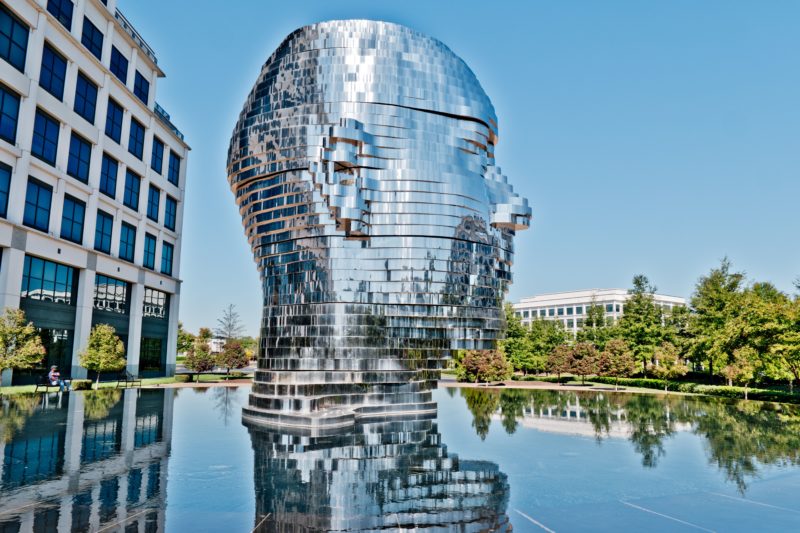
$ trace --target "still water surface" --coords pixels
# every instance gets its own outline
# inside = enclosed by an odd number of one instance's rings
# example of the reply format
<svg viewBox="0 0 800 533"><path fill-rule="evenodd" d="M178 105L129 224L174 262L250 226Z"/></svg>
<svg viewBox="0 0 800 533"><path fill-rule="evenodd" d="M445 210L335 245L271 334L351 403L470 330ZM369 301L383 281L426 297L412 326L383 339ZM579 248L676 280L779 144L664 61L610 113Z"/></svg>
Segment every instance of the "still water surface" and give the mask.
<svg viewBox="0 0 800 533"><path fill-rule="evenodd" d="M434 527L444 530L595 531L800 531L800 411L797 407L692 397L528 390L440 389L433 395L440 409L436 420L405 419L371 423L319 437L243 427L239 413L250 389L234 388L105 391L4 398L0 415L0 533L22 531L222 531L363 530Z"/></svg>

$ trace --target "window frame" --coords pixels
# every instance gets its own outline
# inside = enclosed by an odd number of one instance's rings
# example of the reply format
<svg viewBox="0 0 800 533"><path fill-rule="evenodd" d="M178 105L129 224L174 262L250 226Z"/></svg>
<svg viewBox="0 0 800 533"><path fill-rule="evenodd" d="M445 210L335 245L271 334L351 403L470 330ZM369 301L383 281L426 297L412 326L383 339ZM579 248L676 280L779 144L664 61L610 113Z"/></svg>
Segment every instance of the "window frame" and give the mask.
<svg viewBox="0 0 800 533"><path fill-rule="evenodd" d="M105 130L105 135L119 144L121 143L121 136L124 119L124 107L111 97L108 100Z"/></svg>
<svg viewBox="0 0 800 533"><path fill-rule="evenodd" d="M126 171L125 186L123 198L123 205L137 212L139 209L142 177L137 174L128 168ZM136 183L135 187L132 186Z"/></svg>
<svg viewBox="0 0 800 533"><path fill-rule="evenodd" d="M141 160L143 159L143 151L146 132L145 126L135 118L131 117L129 129L129 133L128 152Z"/></svg>
<svg viewBox="0 0 800 533"><path fill-rule="evenodd" d="M112 45L109 69L124 85L127 85L127 79L129 64L128 60L116 46Z"/></svg>
<svg viewBox="0 0 800 533"><path fill-rule="evenodd" d="M148 192L147 211L146 216L151 220L152 220L158 224L160 211L160 202L161 190L152 184L149 184Z"/></svg>
<svg viewBox="0 0 800 533"><path fill-rule="evenodd" d="M151 270L155 270L155 263L157 244L157 237L146 231L144 241L143 267L147 268ZM150 245L152 245L152 249L150 249Z"/></svg>
<svg viewBox="0 0 800 533"><path fill-rule="evenodd" d="M182 158L175 153L173 149L170 149L170 153L168 167L168 173L167 178L169 182L176 186L179 186L180 177L180 173Z"/></svg>
<svg viewBox="0 0 800 533"><path fill-rule="evenodd" d="M151 156L150 168L161 175L163 170L163 160L165 145L161 139L154 135L152 143Z"/></svg>
<svg viewBox="0 0 800 533"><path fill-rule="evenodd" d="M21 98L19 94L4 85L0 83L0 138L15 146L19 121L19 115L21 102ZM7 99L14 101L16 108L16 114L12 117L11 113L6 113L6 107ZM6 120L13 120L12 134L10 137L2 133L6 130L5 123Z"/></svg>
<svg viewBox="0 0 800 533"><path fill-rule="evenodd" d="M86 203L79 199L66 193L64 199L62 213L62 219L60 237L71 242L82 245L84 233L85 225ZM80 219L78 222L75 217L76 208L80 208ZM69 201L72 204L70 213L68 218L68 212L67 205ZM77 227L78 236L75 237ZM70 226L67 228L67 223Z"/></svg>
<svg viewBox="0 0 800 533"><path fill-rule="evenodd" d="M79 135L73 130L70 138L69 153L67 169L67 174L83 183L88 184L90 170L92 150L92 146L90 142Z"/></svg>
<svg viewBox="0 0 800 533"><path fill-rule="evenodd" d="M101 161L101 168L99 188L100 192L113 199L116 199L116 191L119 172L119 162L107 153L104 151ZM107 171L113 163L113 180ZM109 186L110 182L114 185Z"/></svg>
<svg viewBox="0 0 800 533"><path fill-rule="evenodd" d="M99 92L99 87L87 76L80 70L77 75L76 84L75 97L73 106L73 110L80 116L93 125L96 117L97 99Z"/></svg>
<svg viewBox="0 0 800 533"><path fill-rule="evenodd" d="M74 13L74 3L70 0L48 0L46 8L49 13L69 31L71 32L72 28L72 21ZM70 6L67 10L66 6Z"/></svg>
<svg viewBox="0 0 800 533"><path fill-rule="evenodd" d="M120 241L118 255L119 259L133 263L135 259L135 254L136 236L137 230L136 226L130 224L122 220L120 228ZM132 236L132 243L129 240Z"/></svg>
<svg viewBox="0 0 800 533"><path fill-rule="evenodd" d="M67 58L62 54L49 42L45 41L43 48L40 66L39 82L39 86L60 101L63 101L66 81L66 74L68 62Z"/></svg>
<svg viewBox="0 0 800 533"><path fill-rule="evenodd" d="M29 177L26 186L26 191L25 204L23 216L23 225L44 232L49 232L50 215L52 210L53 187L33 177ZM41 204L41 192L47 192L47 205L46 210ZM46 222L41 226L39 217L42 211L46 211ZM37 188L35 201L31 201L30 195L32 186ZM34 212L31 218L29 218L29 206Z"/></svg>
<svg viewBox="0 0 800 533"><path fill-rule="evenodd" d="M162 242L161 267L160 272L163 274L171 277L173 275L174 265L173 266L174 258L174 245L165 241ZM168 249L170 253L166 253ZM168 269L164 267L168 265Z"/></svg>
<svg viewBox="0 0 800 533"><path fill-rule="evenodd" d="M134 86L133 91L134 95L138 98L147 106L149 101L150 82L142 75L140 71L136 70L134 77Z"/></svg>
<svg viewBox="0 0 800 533"><path fill-rule="evenodd" d="M92 55L102 62L102 51L104 39L104 35L100 29L86 16L84 16L81 37L81 42ZM99 43L96 41L99 35Z"/></svg>
<svg viewBox="0 0 800 533"><path fill-rule="evenodd" d="M10 34L0 33L0 56L13 67L24 74L25 70L30 32L30 27L24 22L4 4L0 2L0 17L7 16L9 20ZM19 35L24 33L24 39L20 39Z"/></svg>
<svg viewBox="0 0 800 533"><path fill-rule="evenodd" d="M113 239L113 231L114 219L113 215L98 208L96 217L95 236L94 250L104 253L109 254L111 253L111 246ZM107 246L103 248L106 238L107 240ZM103 223L101 226L100 222L102 218ZM109 225L105 225L107 221ZM107 232L103 231L107 228ZM100 241L98 244L98 238Z"/></svg>
<svg viewBox="0 0 800 533"><path fill-rule="evenodd" d="M172 231L176 231L177 216L178 200L169 195L166 195L165 203L165 207L164 226L168 229ZM172 209L169 208L172 204Z"/></svg>

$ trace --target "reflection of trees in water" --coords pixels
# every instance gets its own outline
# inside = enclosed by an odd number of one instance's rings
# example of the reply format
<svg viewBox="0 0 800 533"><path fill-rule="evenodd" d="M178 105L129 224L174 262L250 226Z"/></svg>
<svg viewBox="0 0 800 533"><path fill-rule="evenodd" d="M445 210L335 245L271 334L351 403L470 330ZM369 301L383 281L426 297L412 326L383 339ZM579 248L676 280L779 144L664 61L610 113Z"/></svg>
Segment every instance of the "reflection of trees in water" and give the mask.
<svg viewBox="0 0 800 533"><path fill-rule="evenodd" d="M614 423L623 424L634 450L641 455L643 467L654 468L665 454L664 442L679 430L690 431L704 439L709 462L715 465L743 492L747 489L747 479L758 476L761 465L800 465L800 406L746 401L732 402L720 399L693 397L513 389L501 390L461 388L461 394L473 416L473 426L482 440L489 434L492 416L498 416L505 431L510 434L516 432L520 420L526 416L569 419L569 409L579 410L580 419L591 425L599 442L608 437Z"/></svg>
<svg viewBox="0 0 800 533"><path fill-rule="evenodd" d="M228 426L230 420L235 414L237 421L240 413L238 403L234 399L239 387L233 387L225 386L223 387L217 387L213 388L214 402L214 406L225 426Z"/></svg>
<svg viewBox="0 0 800 533"><path fill-rule="evenodd" d="M42 395L37 394L35 395L18 395L11 397L0 397L0 442L10 442L15 434L22 431L27 421L32 415L41 402Z"/></svg>
<svg viewBox="0 0 800 533"><path fill-rule="evenodd" d="M110 411L120 400L122 396L122 390L116 389L101 389L91 392L84 393L84 415L87 420L100 420L108 416Z"/></svg>

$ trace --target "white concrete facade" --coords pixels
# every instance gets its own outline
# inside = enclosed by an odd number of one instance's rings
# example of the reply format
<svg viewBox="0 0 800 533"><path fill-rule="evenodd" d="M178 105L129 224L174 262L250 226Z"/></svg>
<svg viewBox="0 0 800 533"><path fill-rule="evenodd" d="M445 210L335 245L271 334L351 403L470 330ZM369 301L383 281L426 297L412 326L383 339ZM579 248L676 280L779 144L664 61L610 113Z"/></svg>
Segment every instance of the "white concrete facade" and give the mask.
<svg viewBox="0 0 800 533"><path fill-rule="evenodd" d="M155 99L157 80L165 75L156 62L155 54L116 8L117 0L74 0L69 28L48 10L48 0L0 0L1 7L29 29L24 66L21 70L4 57L0 59L0 81L4 90L17 96L20 103L14 142L0 138L0 162L12 168L6 217L0 219L0 245L3 259L0 268L0 308L25 306L21 294L26 256L48 260L76 269L77 287L71 305L75 318L72 333L71 377L82 377L86 375L78 363L79 354L86 346L95 315L95 280L98 275L108 276L127 283L127 317L126 354L129 372L138 375L142 335L144 297L146 289L167 293L168 333L161 340L166 343L162 374L174 374L180 286L181 235L186 172L189 147ZM60 126L54 166L31 153L37 109L55 119ZM37 180L52 190L47 232L24 223L29 179ZM66 59L66 74L60 99L40 86L44 43ZM66 194L86 205L80 243L62 238L62 211ZM73 132L91 144L88 178L85 183L67 173L70 157L70 142ZM79 72L98 87L93 123L75 111L76 87ZM109 254L95 247L97 210L114 216ZM115 197L100 191L102 159L105 153L118 163ZM106 134L108 103L111 98L125 109L119 143ZM91 53L81 41L86 18L103 34L101 60ZM132 262L120 257L120 234L123 221L136 229ZM138 210L123 204L128 169L140 177ZM145 127L142 158L129 151L129 134L132 117ZM113 46L128 60L127 79L121 81L110 69ZM163 143L162 167L160 173L150 165L155 136ZM145 266L145 234L157 238L152 269ZM148 216L148 198L151 185L157 189L159 199L156 220ZM146 103L134 94L137 73L150 84ZM173 230L166 226L168 196L177 203ZM171 269L162 269L162 254L171 244L173 252ZM170 153L179 158L179 170L169 179Z"/></svg>
<svg viewBox="0 0 800 533"><path fill-rule="evenodd" d="M627 289L590 289L583 290L543 294L521 299L518 303L512 304L516 315L521 319L523 324L528 325L535 319L560 320L566 329L574 334L582 327L588 308L593 305L599 305L604 309L606 320L615 322L624 314L625 303L630 296ZM663 309L668 311L677 306L685 306L687 301L683 298L659 294L654 294L654 302Z"/></svg>

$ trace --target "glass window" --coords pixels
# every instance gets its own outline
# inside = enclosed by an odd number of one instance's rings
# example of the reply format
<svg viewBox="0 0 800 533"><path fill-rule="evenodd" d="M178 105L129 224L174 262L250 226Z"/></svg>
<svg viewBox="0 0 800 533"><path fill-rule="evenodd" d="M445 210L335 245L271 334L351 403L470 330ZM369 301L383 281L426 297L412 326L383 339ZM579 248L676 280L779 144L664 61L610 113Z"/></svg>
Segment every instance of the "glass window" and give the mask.
<svg viewBox="0 0 800 533"><path fill-rule="evenodd" d="M113 228L113 216L98 209L97 215L95 239L94 249L101 252L110 253Z"/></svg>
<svg viewBox="0 0 800 533"><path fill-rule="evenodd" d="M178 187L180 174L181 158L174 153L174 151L170 150L170 154L168 172L168 181Z"/></svg>
<svg viewBox="0 0 800 533"><path fill-rule="evenodd" d="M165 205L165 213L164 226L170 230L175 231L176 225L177 205L177 201L173 198L167 195Z"/></svg>
<svg viewBox="0 0 800 533"><path fill-rule="evenodd" d="M143 317L165 319L168 315L169 295L166 293L158 290L145 287L144 298L143 313Z"/></svg>
<svg viewBox="0 0 800 533"><path fill-rule="evenodd" d="M150 184L148 192L147 217L156 222L158 222L159 215L160 199L160 190L156 187Z"/></svg>
<svg viewBox="0 0 800 533"><path fill-rule="evenodd" d="M15 144L20 103L20 98L17 94L1 85L0 86L0 137L12 144Z"/></svg>
<svg viewBox="0 0 800 533"><path fill-rule="evenodd" d="M102 160L100 182L100 191L110 197L115 199L118 170L118 162L108 154L104 153Z"/></svg>
<svg viewBox="0 0 800 533"><path fill-rule="evenodd" d="M527 310L523 311L523 318L529 318L529 312L530 311Z"/></svg>
<svg viewBox="0 0 800 533"><path fill-rule="evenodd" d="M122 106L117 103L113 99L109 99L108 105L107 116L105 131L106 135L118 143L120 143L121 137L122 125L124 112Z"/></svg>
<svg viewBox="0 0 800 533"><path fill-rule="evenodd" d="M573 315L574 309L573 307L568 307L566 310L568 316L569 316Z"/></svg>
<svg viewBox="0 0 800 533"><path fill-rule="evenodd" d="M574 319L568 319L567 322L567 328L571 329L574 328Z"/></svg>
<svg viewBox="0 0 800 533"><path fill-rule="evenodd" d="M95 119L96 103L97 102L98 88L94 83L81 72L79 72L77 77L76 90L74 105L74 111L84 118L89 122L93 124Z"/></svg>
<svg viewBox="0 0 800 533"><path fill-rule="evenodd" d="M94 300L94 309L121 314L127 314L129 306L128 303L128 288L129 284L127 282L98 273L95 277Z"/></svg>
<svg viewBox="0 0 800 533"><path fill-rule="evenodd" d="M540 317L545 317L546 315L546 310L544 309L540 309L539 314Z"/></svg>
<svg viewBox="0 0 800 533"><path fill-rule="evenodd" d="M63 99L67 63L65 58L58 53L49 43L45 43L43 50L39 85L58 99Z"/></svg>
<svg viewBox="0 0 800 533"><path fill-rule="evenodd" d="M28 26L17 17L2 3L0 3L0 56L19 71L24 72L27 49L29 30Z"/></svg>
<svg viewBox="0 0 800 533"><path fill-rule="evenodd" d="M548 308L548 316L553 317L555 314L555 310L554 308L550 308L549 310Z"/></svg>
<svg viewBox="0 0 800 533"><path fill-rule="evenodd" d="M160 139L154 136L153 140L151 158L151 168L158 173L161 174L163 166L163 162L164 144Z"/></svg>
<svg viewBox="0 0 800 533"><path fill-rule="evenodd" d="M145 129L143 125L135 119L132 118L130 126L128 151L139 159L142 159L144 141Z"/></svg>
<svg viewBox="0 0 800 533"><path fill-rule="evenodd" d="M51 13L56 19L70 31L71 31L71 27L73 12L73 2L70 0L48 0L47 5L47 11Z"/></svg>
<svg viewBox="0 0 800 533"><path fill-rule="evenodd" d="M37 108L35 119L34 128L31 151L32 155L52 165L55 165L59 133L60 126L58 121L57 121Z"/></svg>
<svg viewBox="0 0 800 533"><path fill-rule="evenodd" d="M121 227L119 257L124 260L131 262L133 262L134 258L136 234L136 228L126 222L122 222Z"/></svg>
<svg viewBox="0 0 800 533"><path fill-rule="evenodd" d="M606 304L605 307L605 311L609 313L613 312L614 309L613 304Z"/></svg>
<svg viewBox="0 0 800 533"><path fill-rule="evenodd" d="M12 167L4 163L0 163L0 217L7 217L7 211L11 179Z"/></svg>
<svg viewBox="0 0 800 533"><path fill-rule="evenodd" d="M103 33L86 17L84 17L83 24L83 28L81 40L82 44L99 60L101 60L103 43Z"/></svg>
<svg viewBox="0 0 800 533"><path fill-rule="evenodd" d="M70 305L75 304L75 291L77 284L77 276L74 268L50 261L26 255L24 263L21 297Z"/></svg>
<svg viewBox="0 0 800 533"><path fill-rule="evenodd" d="M135 73L134 88L133 92L146 106L148 102L150 84L140 72L136 71Z"/></svg>
<svg viewBox="0 0 800 533"><path fill-rule="evenodd" d="M581 306L577 306L576 309L576 314L582 314L583 312L583 307Z"/></svg>
<svg viewBox="0 0 800 533"><path fill-rule="evenodd" d="M620 304L616 304L615 307L617 313L621 312L620 311Z"/></svg>
<svg viewBox="0 0 800 533"><path fill-rule="evenodd" d="M139 202L139 198L141 179L137 174L128 169L126 172L126 177L123 204L128 207L138 212Z"/></svg>
<svg viewBox="0 0 800 533"><path fill-rule="evenodd" d="M29 178L27 186L26 199L24 213L23 224L30 227L46 232L49 228L49 216L51 207L52 191L51 187L33 178Z"/></svg>
<svg viewBox="0 0 800 533"><path fill-rule="evenodd" d="M67 170L67 174L85 183L88 183L91 154L91 147L90 143L73 132L71 136L70 143L69 156Z"/></svg>
<svg viewBox="0 0 800 533"><path fill-rule="evenodd" d="M157 239L156 237L148 233L145 233L144 247L143 266L150 269L155 269L155 259Z"/></svg>
<svg viewBox="0 0 800 533"><path fill-rule="evenodd" d="M162 338L152 338L142 337L141 341L140 358L140 371L155 371L159 372L163 371L162 360ZM151 485L148 481L148 492L150 489ZM154 440L154 436L149 438Z"/></svg>
<svg viewBox="0 0 800 533"><path fill-rule="evenodd" d="M162 246L161 269L161 273L171 276L173 269L173 256L174 248L172 244L163 241Z"/></svg>
<svg viewBox="0 0 800 533"><path fill-rule="evenodd" d="M564 314L564 309L563 307L559 307L557 312L558 316L563 316Z"/></svg>
<svg viewBox="0 0 800 533"><path fill-rule="evenodd" d="M128 60L125 57L115 46L112 46L110 66L110 71L114 74L121 80L123 84L127 83Z"/></svg>
<svg viewBox="0 0 800 533"><path fill-rule="evenodd" d="M82 244L85 213L85 203L69 195L65 195L63 207L61 233L61 237L67 240L80 244Z"/></svg>

